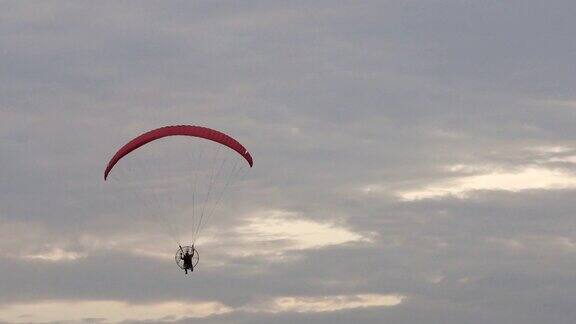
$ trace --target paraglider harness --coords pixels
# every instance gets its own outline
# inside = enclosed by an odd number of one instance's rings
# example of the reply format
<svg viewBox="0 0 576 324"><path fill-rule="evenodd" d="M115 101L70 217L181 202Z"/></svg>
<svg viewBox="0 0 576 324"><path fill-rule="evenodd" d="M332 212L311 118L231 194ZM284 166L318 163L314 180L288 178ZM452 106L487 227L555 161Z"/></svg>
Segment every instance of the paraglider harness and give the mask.
<svg viewBox="0 0 576 324"><path fill-rule="evenodd" d="M176 262L180 268L184 270L187 275L189 269L192 273L194 270L194 268L198 262L198 254L196 250L192 244L192 246L188 246L182 247L180 244L176 256Z"/></svg>

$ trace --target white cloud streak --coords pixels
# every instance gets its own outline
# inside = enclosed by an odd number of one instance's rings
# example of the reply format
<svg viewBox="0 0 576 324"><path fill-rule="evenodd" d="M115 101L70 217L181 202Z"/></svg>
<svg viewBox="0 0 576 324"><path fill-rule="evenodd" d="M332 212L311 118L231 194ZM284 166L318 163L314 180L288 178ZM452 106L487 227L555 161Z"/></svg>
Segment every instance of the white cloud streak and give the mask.
<svg viewBox="0 0 576 324"><path fill-rule="evenodd" d="M146 304L133 304L117 301L84 301L80 302L68 301L45 301L27 304L23 303L0 306L0 321L7 321L15 323L35 323L65 321L73 321L77 322L95 320L106 323L117 323L123 321L176 321L180 319L202 318L236 312L263 313L318 313L372 307L392 307L401 304L405 297L398 295L360 294L356 295L342 295L315 297L276 297L269 301L252 303L248 305L235 308L213 301L204 302L184 301L176 301Z"/></svg>
<svg viewBox="0 0 576 324"><path fill-rule="evenodd" d="M495 171L484 174L470 175L462 176L421 186L421 187L398 192L399 197L403 200L408 201L424 199L439 198L447 196L452 196L465 199L470 192L481 190L499 190L515 192L532 189L547 190L576 188L576 176L564 170L558 170L541 167L530 167L519 170L507 171Z"/></svg>
<svg viewBox="0 0 576 324"><path fill-rule="evenodd" d="M354 242L370 242L370 238L354 232L350 230L335 224L313 221L300 214L293 212L281 210L265 210L252 215L246 218L247 224L235 229L244 242L261 243L279 241L285 242L281 247L276 246L271 250L263 249L261 245L257 250L249 251L244 251L244 254L257 254L274 252L275 253L281 253L287 250L301 250L312 249Z"/></svg>
<svg viewBox="0 0 576 324"><path fill-rule="evenodd" d="M232 311L229 307L217 302L165 302L153 304L139 305L116 301L84 301L80 302L68 301L45 301L37 303L4 305L0 307L0 320L18 323L33 323L67 321L81 322L82 320L99 319L106 323L116 323L128 320L142 321L147 320L157 321L168 318L172 320L177 320L181 318L201 318L219 314L223 314Z"/></svg>

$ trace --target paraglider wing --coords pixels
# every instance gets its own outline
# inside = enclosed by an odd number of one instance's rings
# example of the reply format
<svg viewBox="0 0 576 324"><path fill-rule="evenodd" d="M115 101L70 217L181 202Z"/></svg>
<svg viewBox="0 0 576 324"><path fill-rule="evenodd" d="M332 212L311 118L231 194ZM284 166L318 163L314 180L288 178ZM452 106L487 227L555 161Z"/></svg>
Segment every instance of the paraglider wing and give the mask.
<svg viewBox="0 0 576 324"><path fill-rule="evenodd" d="M109 174L116 164L125 156L131 152L148 143L167 136L187 136L203 138L226 146L240 154L248 163L252 168L253 164L253 160L252 157L245 147L233 138L223 133L216 130L200 126L182 125L177 125L175 126L168 126L156 129L143 134L135 138L118 150L109 162L104 173L104 179L106 180Z"/></svg>

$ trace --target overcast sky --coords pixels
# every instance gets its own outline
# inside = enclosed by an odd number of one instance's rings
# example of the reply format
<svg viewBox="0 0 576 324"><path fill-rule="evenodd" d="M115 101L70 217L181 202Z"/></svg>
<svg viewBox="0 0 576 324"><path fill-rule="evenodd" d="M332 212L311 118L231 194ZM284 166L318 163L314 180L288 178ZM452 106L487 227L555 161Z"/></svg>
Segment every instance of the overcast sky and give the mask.
<svg viewBox="0 0 576 324"><path fill-rule="evenodd" d="M573 323L576 316L576 121L576 1L508 0L265 1L0 1L0 323L65 322L287 323L508 324ZM235 137L249 149L256 162L206 229L207 239L198 247L203 258L194 274L186 276L174 263L175 243L158 227L134 217L131 203L110 205L111 191L101 178L106 162L120 145L146 130L170 124L196 124L219 129Z"/></svg>

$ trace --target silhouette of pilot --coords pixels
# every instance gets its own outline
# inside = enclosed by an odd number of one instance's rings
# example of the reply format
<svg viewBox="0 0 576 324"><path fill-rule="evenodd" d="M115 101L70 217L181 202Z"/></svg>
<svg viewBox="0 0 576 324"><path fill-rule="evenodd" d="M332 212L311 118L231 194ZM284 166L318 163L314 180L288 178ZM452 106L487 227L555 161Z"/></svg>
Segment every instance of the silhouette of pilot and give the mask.
<svg viewBox="0 0 576 324"><path fill-rule="evenodd" d="M186 252L182 255L181 253L181 258L183 261L183 265L186 275L188 270L193 271L193 269L192 258L194 254L194 250L192 250L192 255L187 249Z"/></svg>

